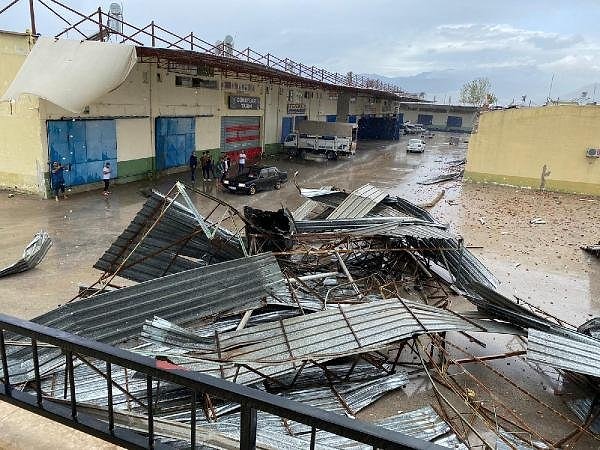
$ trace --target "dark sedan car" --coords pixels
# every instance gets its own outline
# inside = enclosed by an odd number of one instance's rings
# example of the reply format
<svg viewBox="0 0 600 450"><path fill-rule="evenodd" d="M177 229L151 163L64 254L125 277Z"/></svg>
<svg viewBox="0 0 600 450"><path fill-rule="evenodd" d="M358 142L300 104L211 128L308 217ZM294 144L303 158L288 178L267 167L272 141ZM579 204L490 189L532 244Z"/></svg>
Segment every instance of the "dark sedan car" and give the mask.
<svg viewBox="0 0 600 450"><path fill-rule="evenodd" d="M279 170L275 167L250 166L248 169L234 177L228 178L223 181L224 186L231 192L241 192L253 195L258 191L272 189L280 189L282 184L288 180L287 173Z"/></svg>

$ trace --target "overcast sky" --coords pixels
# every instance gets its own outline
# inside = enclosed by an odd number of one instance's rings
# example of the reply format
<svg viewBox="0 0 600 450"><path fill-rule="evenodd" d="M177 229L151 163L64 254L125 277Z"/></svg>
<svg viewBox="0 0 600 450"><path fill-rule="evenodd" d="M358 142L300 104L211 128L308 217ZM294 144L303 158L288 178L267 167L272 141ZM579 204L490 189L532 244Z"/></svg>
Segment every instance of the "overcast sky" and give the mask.
<svg viewBox="0 0 600 450"><path fill-rule="evenodd" d="M252 47L258 51L292 59L338 72L372 73L390 77L407 77L429 72L455 71L459 78L472 78L482 75L490 76L499 89L509 83L512 94L536 96L548 91L551 78L555 74L553 94L575 91L582 86L600 80L600 28L597 21L600 16L600 1L512 1L441 1L431 0L427 2L382 0L305 0L301 1L251 0L194 1L172 0L125 0L123 4L125 21L144 26L153 19L164 28L183 34L192 32L212 43L228 34L234 36L236 48ZM0 16L0 29L23 30L28 27L27 0L21 0L22 5ZM64 26L37 3L38 32L47 35L54 34ZM108 9L109 2L62 0L85 13L90 13L99 6ZM530 79L520 89L514 85L525 73ZM0 0L0 8L9 1Z"/></svg>

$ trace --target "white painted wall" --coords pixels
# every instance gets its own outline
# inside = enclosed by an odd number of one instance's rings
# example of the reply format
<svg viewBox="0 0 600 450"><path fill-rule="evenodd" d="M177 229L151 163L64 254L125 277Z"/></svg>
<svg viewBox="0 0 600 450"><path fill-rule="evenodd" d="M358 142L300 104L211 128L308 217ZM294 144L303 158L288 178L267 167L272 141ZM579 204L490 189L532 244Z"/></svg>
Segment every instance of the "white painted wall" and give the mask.
<svg viewBox="0 0 600 450"><path fill-rule="evenodd" d="M153 157L155 152L152 149L150 123L148 119L116 119L117 156L117 161L125 161L144 158Z"/></svg>

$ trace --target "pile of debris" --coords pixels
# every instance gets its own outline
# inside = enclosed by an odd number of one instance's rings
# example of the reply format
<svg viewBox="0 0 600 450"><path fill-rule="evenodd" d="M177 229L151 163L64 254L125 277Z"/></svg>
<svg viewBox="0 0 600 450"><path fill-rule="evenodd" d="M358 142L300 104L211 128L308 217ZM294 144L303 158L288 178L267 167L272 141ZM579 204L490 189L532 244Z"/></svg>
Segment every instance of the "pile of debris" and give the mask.
<svg viewBox="0 0 600 450"><path fill-rule="evenodd" d="M37 322L153 357L166 365L201 372L352 417L391 392L425 384L435 393L435 403L425 397L423 406L377 421L378 425L448 447L551 448L579 441L598 446L600 342L595 324L579 329L524 302L515 302L498 293L498 281L449 229L420 207L368 185L349 193L329 187L299 190L307 201L294 211L267 211L246 207L243 214L222 201L177 183L166 195L154 191L136 217L94 266L105 273L76 300L33 320ZM570 401L580 420L554 408L486 361L525 355L528 363L560 375L561 385L571 393ZM223 447L211 440L218 435L221 443L235 440L239 434L239 405L204 395L199 410L198 439L217 448ZM176 424L190 424L188 393L177 387L155 383L155 433L174 440L183 438ZM145 421L146 378L114 368L116 422ZM311 429L301 424L259 412L257 441L266 448L305 448L311 440ZM106 378L99 363L79 358L75 367L76 397L91 413L107 406ZM566 435L557 437L535 421L527 422L491 384L480 379L483 370L518 393L565 425ZM55 348L39 348L45 397L63 399L67 391L64 360ZM9 351L12 378L28 389L34 375L28 341L15 339ZM522 348L503 354L476 356L463 349L459 337L483 347L497 335L511 336ZM317 432L318 448L363 448L331 433ZM201 195L203 214L191 200ZM115 285L119 280L136 282L127 288ZM477 372L466 366L477 363Z"/></svg>

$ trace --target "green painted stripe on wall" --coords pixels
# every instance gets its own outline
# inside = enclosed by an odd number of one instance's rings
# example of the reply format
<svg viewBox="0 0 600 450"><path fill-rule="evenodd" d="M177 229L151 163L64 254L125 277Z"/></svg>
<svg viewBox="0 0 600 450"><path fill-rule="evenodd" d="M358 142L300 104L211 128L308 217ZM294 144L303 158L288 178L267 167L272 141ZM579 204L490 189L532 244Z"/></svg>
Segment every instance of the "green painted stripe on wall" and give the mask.
<svg viewBox="0 0 600 450"><path fill-rule="evenodd" d="M264 153L267 155L275 155L281 153L283 150L283 145L279 143L276 143L272 144L265 144L264 147Z"/></svg>
<svg viewBox="0 0 600 450"><path fill-rule="evenodd" d="M139 159L124 161L118 161L117 172L118 170L118 178L126 178L140 176L142 175L145 176L150 172L152 172L154 167L154 157L148 157Z"/></svg>

